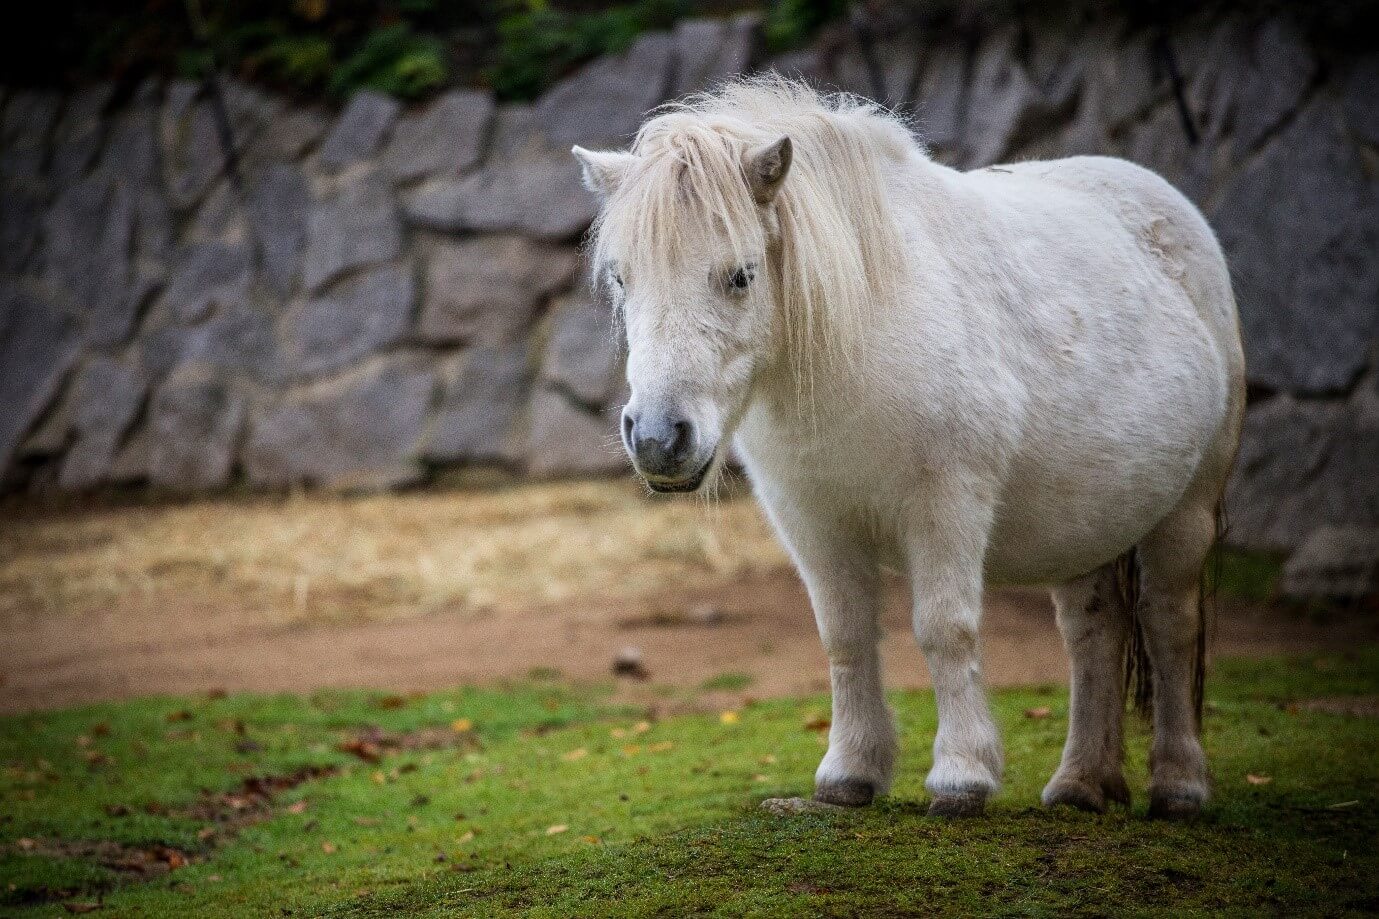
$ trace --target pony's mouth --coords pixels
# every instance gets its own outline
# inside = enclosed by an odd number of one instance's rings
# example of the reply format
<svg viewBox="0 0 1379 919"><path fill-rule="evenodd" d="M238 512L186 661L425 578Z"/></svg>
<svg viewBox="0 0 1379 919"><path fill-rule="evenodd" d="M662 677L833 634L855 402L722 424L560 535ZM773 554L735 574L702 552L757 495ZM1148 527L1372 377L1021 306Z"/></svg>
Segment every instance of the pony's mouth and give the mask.
<svg viewBox="0 0 1379 919"><path fill-rule="evenodd" d="M664 494L673 494L694 492L702 485L714 461L714 453L709 458L698 471L691 475L683 478L671 480L663 478L651 478L643 475L644 480L653 491Z"/></svg>

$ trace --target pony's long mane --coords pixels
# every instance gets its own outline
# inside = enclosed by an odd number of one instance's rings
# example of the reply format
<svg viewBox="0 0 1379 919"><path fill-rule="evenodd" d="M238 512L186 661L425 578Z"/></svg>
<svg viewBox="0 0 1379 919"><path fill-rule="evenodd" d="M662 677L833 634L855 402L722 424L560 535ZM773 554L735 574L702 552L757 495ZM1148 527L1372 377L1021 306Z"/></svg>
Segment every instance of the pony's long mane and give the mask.
<svg viewBox="0 0 1379 919"><path fill-rule="evenodd" d="M725 230L740 261L765 250L767 239L743 170L745 151L789 135L793 148L793 164L773 204L779 227L779 249L773 265L784 325L796 369L805 375L818 358L844 356L865 326L869 309L890 297L904 270L899 233L884 191L883 165L922 154L922 147L900 120L872 103L849 95L822 95L805 84L770 74L729 82L713 91L665 105L640 128L630 151L638 157L606 204L592 232L593 265L604 265L616 253L639 278L669 278L676 254L694 234Z"/></svg>

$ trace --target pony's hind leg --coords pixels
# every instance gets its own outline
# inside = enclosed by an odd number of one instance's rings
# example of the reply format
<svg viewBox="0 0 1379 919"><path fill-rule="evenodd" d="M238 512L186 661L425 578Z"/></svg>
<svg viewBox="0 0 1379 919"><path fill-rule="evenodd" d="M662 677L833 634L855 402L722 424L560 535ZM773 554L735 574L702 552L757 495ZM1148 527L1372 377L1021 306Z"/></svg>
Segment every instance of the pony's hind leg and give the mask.
<svg viewBox="0 0 1379 919"><path fill-rule="evenodd" d="M1200 581L1202 568L1216 535L1215 499L1195 500L1190 496L1140 544L1141 598L1138 613L1152 672L1153 741L1151 751L1150 817L1179 818L1195 816L1210 795L1205 755L1199 737L1202 675L1204 664L1204 624Z"/></svg>
<svg viewBox="0 0 1379 919"><path fill-rule="evenodd" d="M1071 673L1069 728L1060 766L1044 790L1041 799L1046 806L1069 805L1084 811L1103 812L1109 800L1129 805L1130 793L1123 776L1122 726L1124 703L1123 656L1132 621L1117 585L1115 562L1080 578L1055 587L1052 592L1058 623L1070 659Z"/></svg>

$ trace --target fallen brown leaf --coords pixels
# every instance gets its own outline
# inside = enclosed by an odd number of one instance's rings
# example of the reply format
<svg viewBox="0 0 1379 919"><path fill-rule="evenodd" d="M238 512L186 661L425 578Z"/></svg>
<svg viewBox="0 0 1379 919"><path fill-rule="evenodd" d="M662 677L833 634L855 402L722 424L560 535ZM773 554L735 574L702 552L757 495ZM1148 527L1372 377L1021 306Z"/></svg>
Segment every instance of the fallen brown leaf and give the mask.
<svg viewBox="0 0 1379 919"><path fill-rule="evenodd" d="M1048 718L1052 715L1052 709L1048 706L1038 706L1025 709L1023 714L1026 718L1034 720L1040 720Z"/></svg>
<svg viewBox="0 0 1379 919"><path fill-rule="evenodd" d="M568 830L568 825L564 824L555 824L547 828L546 835L555 835L563 833Z"/></svg>
<svg viewBox="0 0 1379 919"><path fill-rule="evenodd" d="M1264 775L1250 773L1246 775L1246 780L1249 784L1258 786L1270 784L1273 780L1272 777Z"/></svg>
<svg viewBox="0 0 1379 919"><path fill-rule="evenodd" d="M74 914L84 914L96 911L102 908L101 904L97 902L87 901L69 901L62 904L64 909L69 913Z"/></svg>
<svg viewBox="0 0 1379 919"><path fill-rule="evenodd" d="M333 843L328 841L321 842L321 849L324 854L334 854L337 850L337 846Z"/></svg>

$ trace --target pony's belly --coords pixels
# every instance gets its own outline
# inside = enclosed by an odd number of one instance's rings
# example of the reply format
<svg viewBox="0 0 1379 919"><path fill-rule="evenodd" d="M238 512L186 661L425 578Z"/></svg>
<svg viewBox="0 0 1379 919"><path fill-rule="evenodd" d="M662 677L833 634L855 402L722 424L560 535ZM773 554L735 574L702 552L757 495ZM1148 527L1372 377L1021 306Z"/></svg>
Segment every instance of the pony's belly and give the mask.
<svg viewBox="0 0 1379 919"><path fill-rule="evenodd" d="M1085 574L1113 560L1140 541L1175 508L1185 492L1200 461L1200 452L1195 450L1180 456L1179 462L1154 468L1154 476L1136 475L1099 480L1093 473L1082 477L1075 488L1070 488L1064 469L1047 476L1016 476L1011 482L991 533L986 564L986 580L993 584L1036 584L1057 583Z"/></svg>

